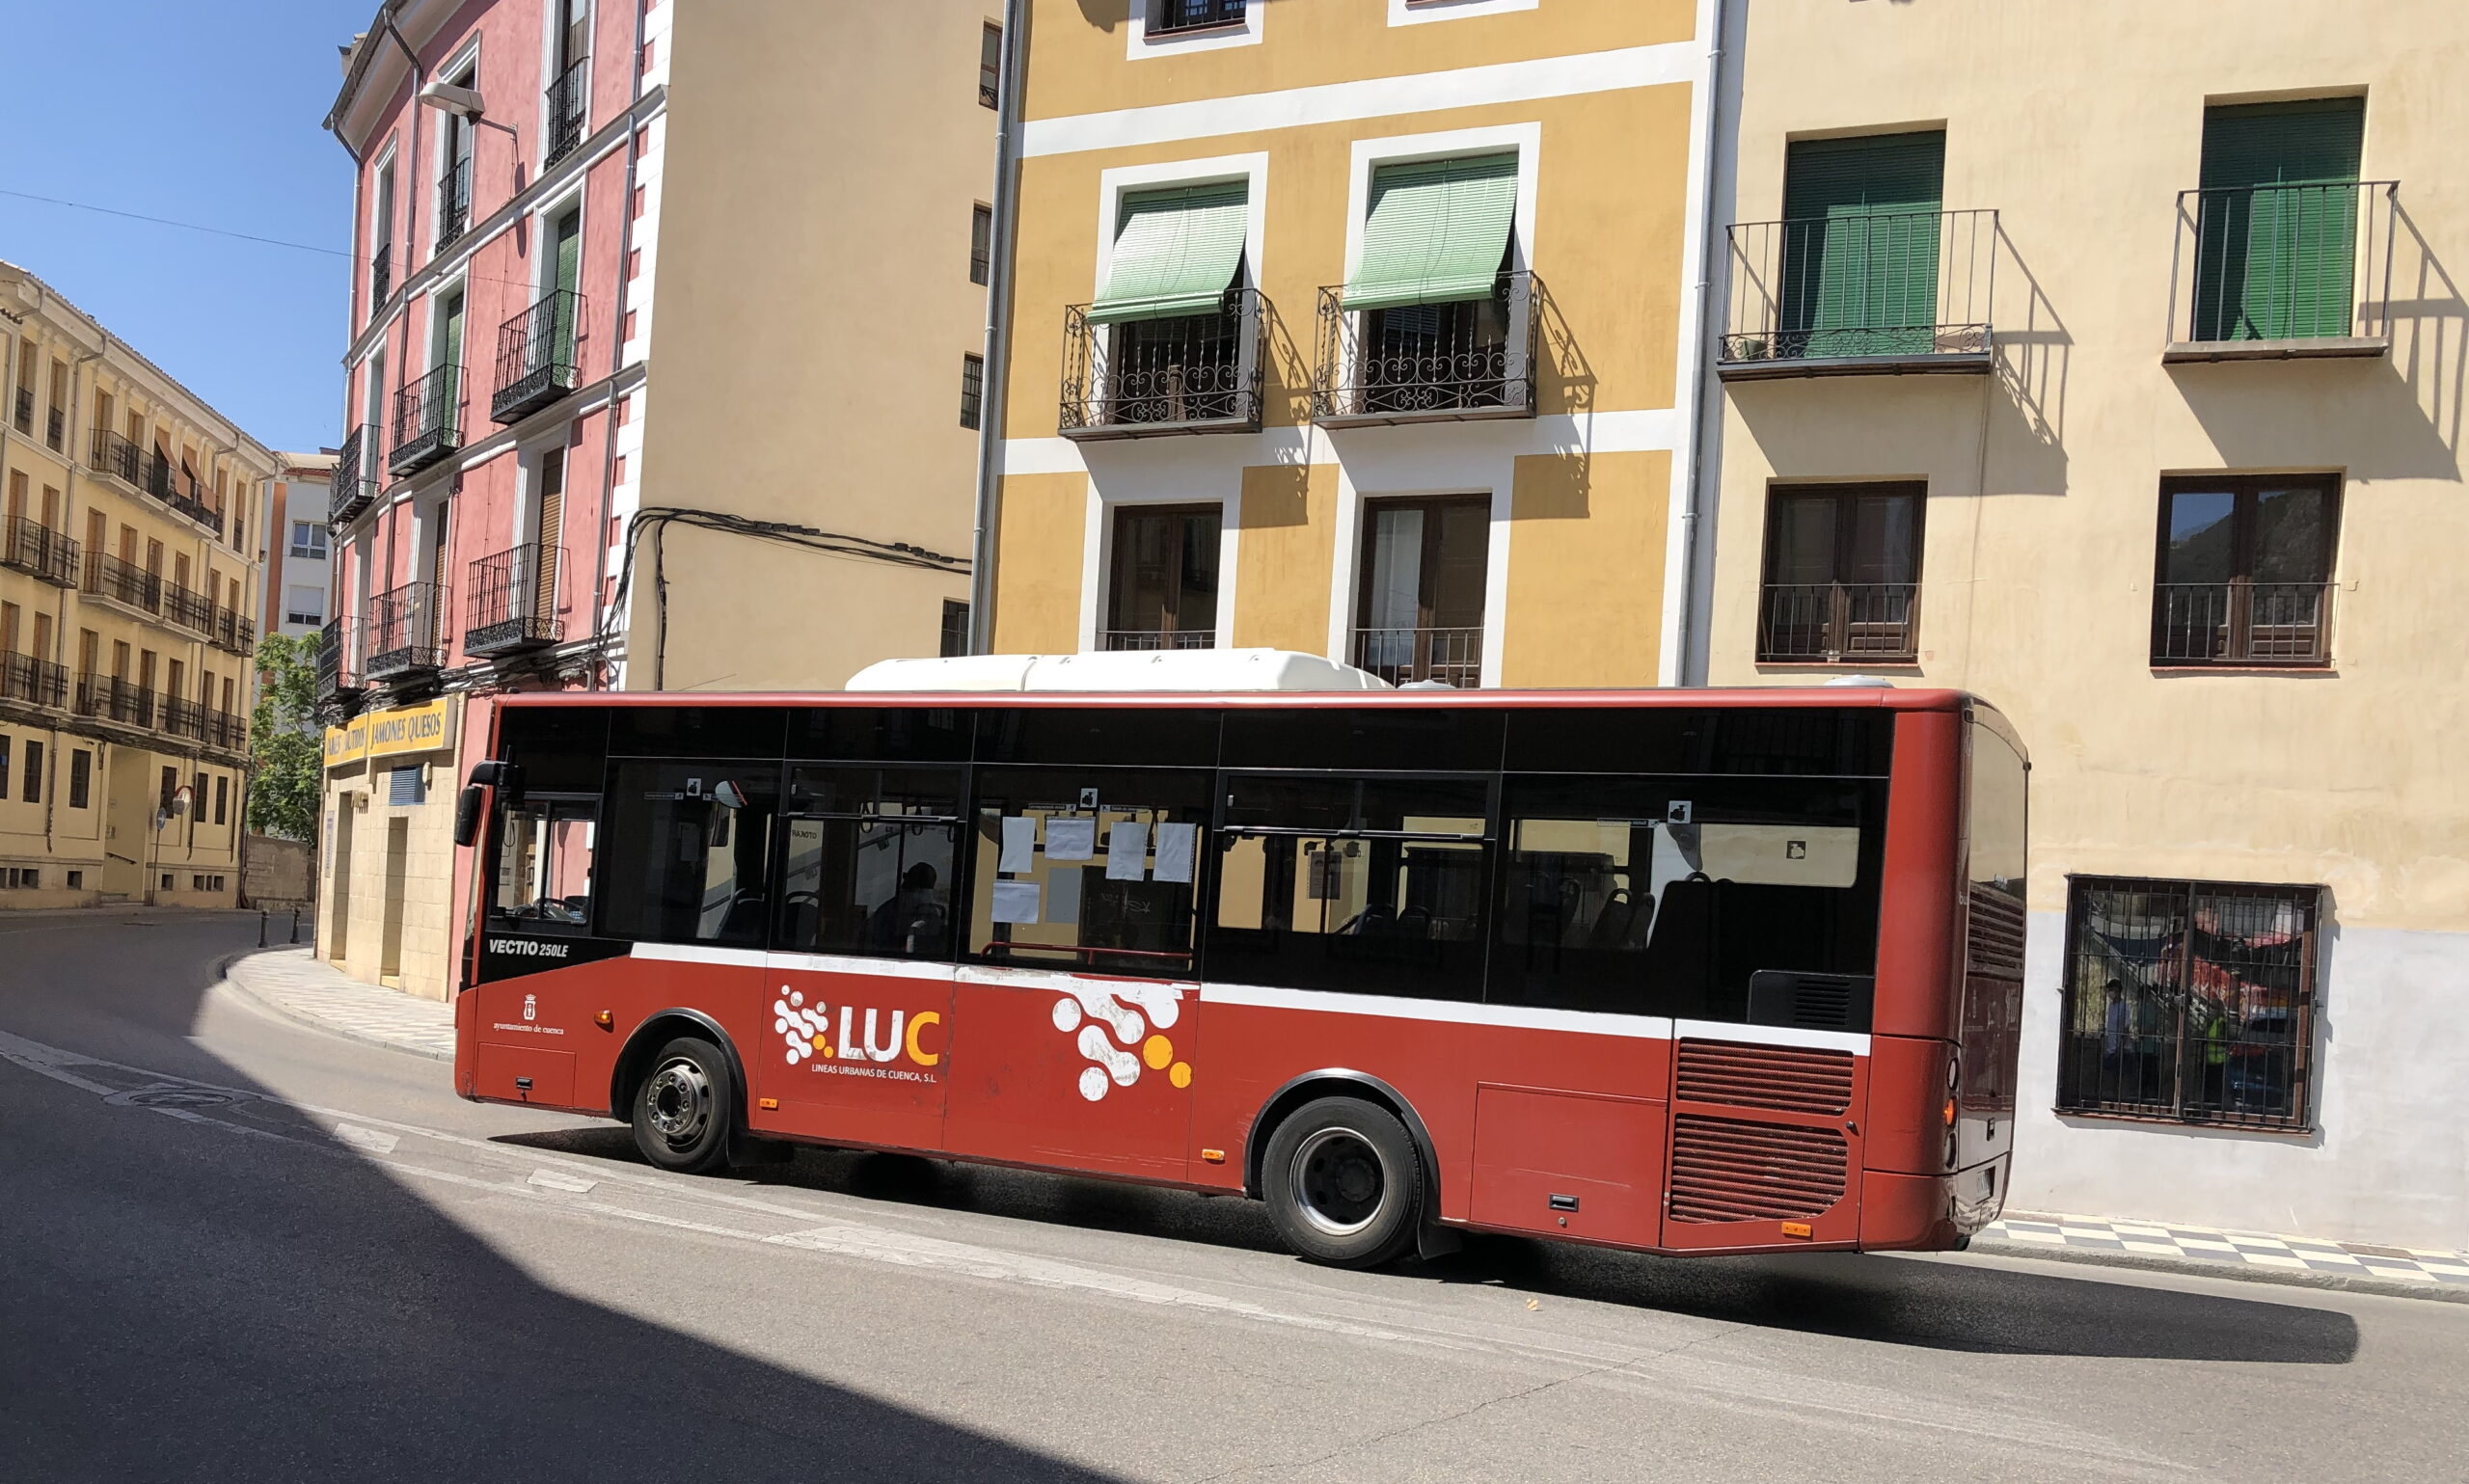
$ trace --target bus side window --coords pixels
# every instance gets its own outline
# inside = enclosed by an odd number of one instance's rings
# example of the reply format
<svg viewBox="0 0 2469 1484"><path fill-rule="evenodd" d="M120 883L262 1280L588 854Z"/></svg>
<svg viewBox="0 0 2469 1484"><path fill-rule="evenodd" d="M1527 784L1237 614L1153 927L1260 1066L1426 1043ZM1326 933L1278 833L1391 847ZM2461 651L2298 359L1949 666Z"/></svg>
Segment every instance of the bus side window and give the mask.
<svg viewBox="0 0 2469 1484"><path fill-rule="evenodd" d="M786 850L775 947L785 951L936 959L950 958L953 946L955 865L961 822L962 773L956 769L792 766L783 823Z"/></svg>
<svg viewBox="0 0 2469 1484"><path fill-rule="evenodd" d="M767 873L780 765L775 761L712 761L698 762L621 762L612 769L599 885L601 932L609 936L659 942L762 947L769 916Z"/></svg>
<svg viewBox="0 0 2469 1484"><path fill-rule="evenodd" d="M1695 1015L1707 999L1709 896L1668 816L1675 789L1661 782L1619 777L1510 777L1503 785L1504 852L1488 999L1496 1003L1614 1013Z"/></svg>
<svg viewBox="0 0 2469 1484"><path fill-rule="evenodd" d="M972 805L974 836L968 955L979 961L1159 978L1188 978L1195 971L1194 908L1205 860L1212 775L1195 769L979 768Z"/></svg>
<svg viewBox="0 0 2469 1484"><path fill-rule="evenodd" d="M1489 780L1229 774L1219 897L1208 943L1208 976L1227 983L1460 1001L1479 1000L1482 989Z"/></svg>
<svg viewBox="0 0 2469 1484"><path fill-rule="evenodd" d="M1825 1029L1868 1030L1868 982L1875 974L1880 910L1886 785L1882 781L1769 776L1703 781L1694 804L1695 840L1683 840L1696 876L1708 883L1712 975L1702 1018L1736 1023L1763 1022L1816 1024L1793 1009L1791 983L1802 974L1859 982L1831 992L1847 1018ZM1750 986L1761 974L1781 992L1774 1012L1752 1014Z"/></svg>
<svg viewBox="0 0 2469 1484"><path fill-rule="evenodd" d="M495 889L491 899L491 917L512 924L576 929L588 926L598 803L597 798L556 798L532 795L506 809L500 829Z"/></svg>

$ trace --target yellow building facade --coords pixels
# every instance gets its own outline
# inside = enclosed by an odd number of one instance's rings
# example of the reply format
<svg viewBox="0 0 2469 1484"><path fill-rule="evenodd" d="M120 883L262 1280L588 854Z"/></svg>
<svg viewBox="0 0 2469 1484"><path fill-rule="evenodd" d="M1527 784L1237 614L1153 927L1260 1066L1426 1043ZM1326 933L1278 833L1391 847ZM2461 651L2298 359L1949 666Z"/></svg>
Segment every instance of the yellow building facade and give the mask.
<svg viewBox="0 0 2469 1484"><path fill-rule="evenodd" d="M1713 350L1723 388L1703 676L1722 686L1799 683L1855 672L1979 691L2007 712L2032 750L2030 947L2014 1208L2099 1213L2443 1247L2469 1222L2458 1078L2443 1058L2469 1034L2469 710L2459 637L2433 618L2469 535L2460 376L2469 214L2455 157L2469 104L2450 82L2469 61L2469 29L2456 6L2402 0L2360 11L2322 0L2243 8L2230 32L2207 6L2048 0L1995 6L1747 6L1728 48L1745 62L1722 186L1726 247Z"/></svg>
<svg viewBox="0 0 2469 1484"><path fill-rule="evenodd" d="M237 902L258 604L263 492L275 456L32 273L0 263L0 331L6 334L6 409L0 422L0 908L90 905L115 901L226 907Z"/></svg>
<svg viewBox="0 0 2469 1484"><path fill-rule="evenodd" d="M981 574L980 647L1004 652L1267 646L1329 655L1402 683L1505 686L1655 685L1677 666L1672 554L1691 467L1710 44L1696 0L1033 0L1024 10L1009 300L996 330L1000 404Z"/></svg>

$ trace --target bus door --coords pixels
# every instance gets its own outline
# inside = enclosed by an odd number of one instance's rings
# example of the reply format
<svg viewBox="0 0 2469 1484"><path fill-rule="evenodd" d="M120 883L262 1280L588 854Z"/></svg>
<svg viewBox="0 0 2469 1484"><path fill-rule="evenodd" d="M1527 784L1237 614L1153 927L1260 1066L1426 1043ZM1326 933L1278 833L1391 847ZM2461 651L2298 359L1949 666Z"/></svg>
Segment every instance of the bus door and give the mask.
<svg viewBox="0 0 2469 1484"><path fill-rule="evenodd" d="M980 768L973 806L967 953L955 988L948 1146L956 1153L1014 1163L1072 1168L1167 1181L1187 1179L1193 1082L1207 1071L1198 1040L1198 986L1194 978L1195 901L1205 865L1211 775L1196 769Z"/></svg>
<svg viewBox="0 0 2469 1484"><path fill-rule="evenodd" d="M493 842L495 853L478 885L483 895L475 981L457 1005L458 1021L469 1016L474 1032L470 1095L560 1107L594 1105L590 1076L579 1070L580 1059L593 1049L592 1017L604 999L593 992L606 971L586 966L626 956L632 945L592 934L592 869L600 808L599 795L531 791L501 800Z"/></svg>
<svg viewBox="0 0 2469 1484"><path fill-rule="evenodd" d="M1672 1056L1671 1124L1662 1245L1678 1251L1854 1242L1858 1234L1858 1184L1866 1104L1882 849L1883 785L1818 778L1706 779L1696 798L1678 804L1657 844L1658 937L1669 929L1675 948L1663 965L1680 990Z"/></svg>
<svg viewBox="0 0 2469 1484"><path fill-rule="evenodd" d="M961 832L962 772L956 768L792 765L781 824L780 894L772 951L766 958L759 1051L748 1057L753 1128L814 1139L894 1148L937 1149L943 1142L954 969L956 862Z"/></svg>

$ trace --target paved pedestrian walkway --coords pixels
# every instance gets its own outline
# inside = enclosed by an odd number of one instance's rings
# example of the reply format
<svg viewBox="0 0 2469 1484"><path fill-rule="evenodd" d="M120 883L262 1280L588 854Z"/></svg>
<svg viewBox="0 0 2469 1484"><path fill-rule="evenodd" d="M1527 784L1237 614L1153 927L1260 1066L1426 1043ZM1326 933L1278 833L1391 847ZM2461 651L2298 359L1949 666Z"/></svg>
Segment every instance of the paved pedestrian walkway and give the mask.
<svg viewBox="0 0 2469 1484"><path fill-rule="evenodd" d="M2231 1276L2351 1288L2408 1290L2469 1303L2469 1253L2328 1241L2296 1236L2241 1232L2167 1223L2137 1222L2071 1215L2015 1213L1993 1225L1975 1238L1975 1248L2029 1255L2193 1271L2223 1270Z"/></svg>
<svg viewBox="0 0 2469 1484"><path fill-rule="evenodd" d="M451 1005L355 982L313 958L311 948L303 946L261 951L239 958L227 969L227 980L234 988L279 1014L346 1038L450 1063L455 1048Z"/></svg>

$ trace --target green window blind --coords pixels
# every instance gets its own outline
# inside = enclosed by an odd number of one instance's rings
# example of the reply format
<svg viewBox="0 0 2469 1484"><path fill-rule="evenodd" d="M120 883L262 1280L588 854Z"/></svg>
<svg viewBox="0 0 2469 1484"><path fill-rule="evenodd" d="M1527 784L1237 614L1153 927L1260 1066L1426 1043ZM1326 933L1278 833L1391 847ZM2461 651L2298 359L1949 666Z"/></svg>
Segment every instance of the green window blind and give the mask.
<svg viewBox="0 0 2469 1484"><path fill-rule="evenodd" d="M1125 197L1103 289L1086 316L1090 322L1104 324L1215 313L1234 280L1245 250L1248 194L1245 184L1180 188Z"/></svg>
<svg viewBox="0 0 2469 1484"><path fill-rule="evenodd" d="M574 364L576 301L573 296L579 287L580 214L578 210L558 217L555 224L555 290L560 295L552 306L554 320L550 363L563 367Z"/></svg>
<svg viewBox="0 0 2469 1484"><path fill-rule="evenodd" d="M2302 338L2351 335L2364 99L2349 97L2212 108L2206 111L2198 213L2192 336L2197 340Z"/></svg>
<svg viewBox="0 0 2469 1484"><path fill-rule="evenodd" d="M1944 148L1942 131L1793 143L1787 152L1780 294L1780 324L1789 348L1809 357L1922 354L1935 349Z"/></svg>
<svg viewBox="0 0 2469 1484"><path fill-rule="evenodd" d="M1514 219L1518 175L1517 154L1506 154L1382 167L1374 173L1359 267L1342 293L1344 310L1367 310L1485 298L1493 292L1505 266Z"/></svg>

